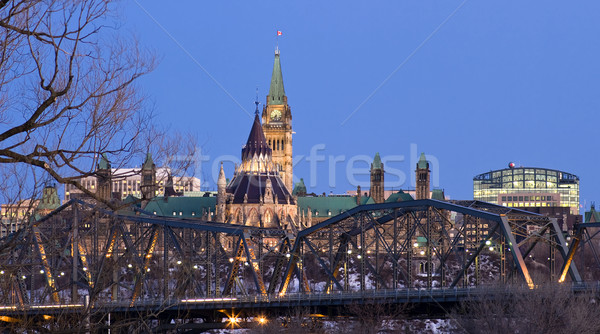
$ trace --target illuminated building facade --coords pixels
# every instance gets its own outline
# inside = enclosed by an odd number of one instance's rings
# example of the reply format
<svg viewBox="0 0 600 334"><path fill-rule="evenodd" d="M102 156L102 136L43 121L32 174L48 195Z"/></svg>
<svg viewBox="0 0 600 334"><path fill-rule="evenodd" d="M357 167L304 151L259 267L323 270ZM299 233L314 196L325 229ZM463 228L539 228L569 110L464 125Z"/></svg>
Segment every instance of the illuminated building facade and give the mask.
<svg viewBox="0 0 600 334"><path fill-rule="evenodd" d="M512 207L524 208L539 207L570 207L570 214L579 215L579 179L576 175L552 169L524 167L514 167L512 163L505 169L492 171L478 175L473 178L473 189L474 199L481 201Z"/></svg>

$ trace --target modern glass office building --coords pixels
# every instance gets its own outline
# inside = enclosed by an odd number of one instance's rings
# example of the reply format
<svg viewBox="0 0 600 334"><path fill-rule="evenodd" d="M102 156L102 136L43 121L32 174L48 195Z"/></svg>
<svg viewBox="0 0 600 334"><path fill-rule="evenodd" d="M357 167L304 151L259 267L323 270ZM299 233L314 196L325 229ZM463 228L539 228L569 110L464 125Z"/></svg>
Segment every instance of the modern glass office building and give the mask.
<svg viewBox="0 0 600 334"><path fill-rule="evenodd" d="M512 207L569 207L571 214L579 215L579 179L576 175L552 169L524 167L516 167L511 163L508 168L480 174L473 178L474 199L491 203Z"/></svg>

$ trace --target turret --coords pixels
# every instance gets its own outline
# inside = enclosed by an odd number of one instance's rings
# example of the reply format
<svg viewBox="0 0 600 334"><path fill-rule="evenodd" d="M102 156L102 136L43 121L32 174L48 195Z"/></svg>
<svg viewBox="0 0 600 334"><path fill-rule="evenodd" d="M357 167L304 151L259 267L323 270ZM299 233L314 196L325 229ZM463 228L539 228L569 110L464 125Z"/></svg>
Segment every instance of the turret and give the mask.
<svg viewBox="0 0 600 334"><path fill-rule="evenodd" d="M417 163L415 172L416 174L416 181L415 198L416 200L423 199L429 199L430 191L430 175L429 164L424 153L422 153L418 162Z"/></svg>
<svg viewBox="0 0 600 334"><path fill-rule="evenodd" d="M376 203L384 203L384 170L379 153L377 152L371 165L370 176L370 195Z"/></svg>
<svg viewBox="0 0 600 334"><path fill-rule="evenodd" d="M107 158L105 153L103 153L100 158L96 168L97 186L97 196L101 199L105 201L109 201L112 196L112 174L111 165Z"/></svg>
<svg viewBox="0 0 600 334"><path fill-rule="evenodd" d="M226 200L226 189L227 183L223 167L223 163L221 162L220 170L217 185L218 192L217 193L217 222L225 222Z"/></svg>
<svg viewBox="0 0 600 334"><path fill-rule="evenodd" d="M153 161L151 153L148 152L145 160L142 166L141 173L141 189L142 199L149 200L155 197L157 189L156 182L156 167Z"/></svg>

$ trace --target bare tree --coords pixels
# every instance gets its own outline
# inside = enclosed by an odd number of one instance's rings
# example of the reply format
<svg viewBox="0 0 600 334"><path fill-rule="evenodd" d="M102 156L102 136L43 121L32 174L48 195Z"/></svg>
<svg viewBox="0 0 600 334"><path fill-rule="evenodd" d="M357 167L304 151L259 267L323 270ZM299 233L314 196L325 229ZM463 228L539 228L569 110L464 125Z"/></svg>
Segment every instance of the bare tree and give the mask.
<svg viewBox="0 0 600 334"><path fill-rule="evenodd" d="M104 0L0 0L0 163L21 166L30 166L49 175L59 183L73 185L89 196L95 197L94 193L84 188L77 180L83 176L93 175L100 153L109 153L114 166L124 164L134 155L140 160L139 153L147 143L140 143L140 133L147 131L150 126L151 114L144 105L144 97L136 86L136 80L155 67L154 58L132 39L125 39L116 33L118 25L111 13L113 2ZM2 167L3 173L10 170Z"/></svg>
<svg viewBox="0 0 600 334"><path fill-rule="evenodd" d="M597 291L586 291L574 294L569 285L549 284L535 288L508 286L504 287L498 286L490 297L483 301L477 300L466 301L459 310L453 312L450 317L455 320L456 332L474 333L600 333L600 310L597 306Z"/></svg>

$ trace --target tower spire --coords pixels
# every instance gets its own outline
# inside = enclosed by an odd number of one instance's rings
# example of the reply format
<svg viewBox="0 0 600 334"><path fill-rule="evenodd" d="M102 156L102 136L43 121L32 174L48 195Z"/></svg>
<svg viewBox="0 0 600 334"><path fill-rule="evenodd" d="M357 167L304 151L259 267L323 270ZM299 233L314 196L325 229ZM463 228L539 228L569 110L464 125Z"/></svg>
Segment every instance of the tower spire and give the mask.
<svg viewBox="0 0 600 334"><path fill-rule="evenodd" d="M259 103L260 105L258 93L258 88L256 88L256 96L255 103L256 107L255 112L255 116L259 117L258 116L259 114Z"/></svg>
<svg viewBox="0 0 600 334"><path fill-rule="evenodd" d="M268 98L267 105L280 105L285 104L285 92L283 82L281 66L280 61L280 53L278 47L275 51L275 56L273 69Z"/></svg>

